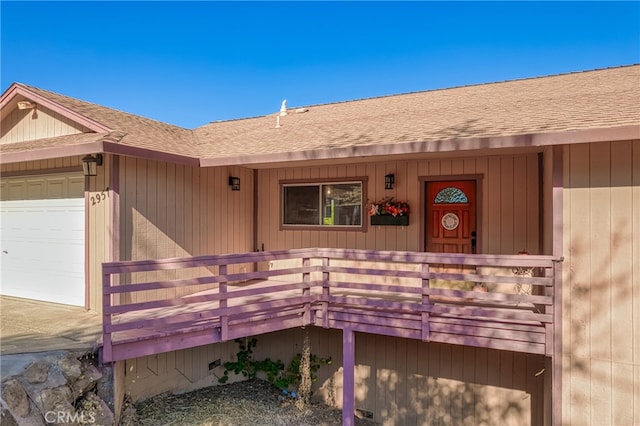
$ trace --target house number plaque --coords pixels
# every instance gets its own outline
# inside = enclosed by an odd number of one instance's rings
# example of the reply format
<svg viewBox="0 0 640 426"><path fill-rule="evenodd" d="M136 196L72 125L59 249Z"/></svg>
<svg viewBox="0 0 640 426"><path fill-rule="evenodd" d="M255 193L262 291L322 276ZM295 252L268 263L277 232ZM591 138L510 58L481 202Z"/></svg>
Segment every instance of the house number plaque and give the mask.
<svg viewBox="0 0 640 426"><path fill-rule="evenodd" d="M96 193L96 194L90 197L90 201L92 206L93 206L100 203L105 200L108 196L108 192L103 191L99 192L101 193ZM108 191L108 187L107 190Z"/></svg>

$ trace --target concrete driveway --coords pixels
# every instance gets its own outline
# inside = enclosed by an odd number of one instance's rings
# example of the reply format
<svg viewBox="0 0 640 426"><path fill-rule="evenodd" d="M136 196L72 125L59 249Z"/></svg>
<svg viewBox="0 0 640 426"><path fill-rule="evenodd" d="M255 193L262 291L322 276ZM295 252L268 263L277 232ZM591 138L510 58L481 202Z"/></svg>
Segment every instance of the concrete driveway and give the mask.
<svg viewBox="0 0 640 426"><path fill-rule="evenodd" d="M96 347L101 337L101 315L94 312L90 312L78 307L0 296L0 355L66 350L90 350Z"/></svg>

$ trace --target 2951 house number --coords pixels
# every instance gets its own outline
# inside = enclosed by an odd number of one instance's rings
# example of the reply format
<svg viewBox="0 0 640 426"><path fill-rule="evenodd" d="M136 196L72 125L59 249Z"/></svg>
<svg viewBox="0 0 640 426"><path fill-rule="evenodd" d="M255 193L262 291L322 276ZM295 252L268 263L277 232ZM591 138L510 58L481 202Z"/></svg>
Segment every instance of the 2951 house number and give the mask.
<svg viewBox="0 0 640 426"><path fill-rule="evenodd" d="M96 194L90 197L90 201L92 206L99 204L107 198L108 198L108 192L103 191L101 192Z"/></svg>

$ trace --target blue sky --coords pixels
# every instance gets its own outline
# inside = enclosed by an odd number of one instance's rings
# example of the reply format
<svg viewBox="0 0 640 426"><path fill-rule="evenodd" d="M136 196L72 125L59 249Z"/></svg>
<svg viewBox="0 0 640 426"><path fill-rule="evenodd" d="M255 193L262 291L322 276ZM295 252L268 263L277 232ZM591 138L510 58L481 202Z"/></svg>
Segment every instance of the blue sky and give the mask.
<svg viewBox="0 0 640 426"><path fill-rule="evenodd" d="M265 115L278 111L282 100L295 107L440 88L640 63L640 2L267 2L1 2L1 91L16 81L191 129L213 121Z"/></svg>

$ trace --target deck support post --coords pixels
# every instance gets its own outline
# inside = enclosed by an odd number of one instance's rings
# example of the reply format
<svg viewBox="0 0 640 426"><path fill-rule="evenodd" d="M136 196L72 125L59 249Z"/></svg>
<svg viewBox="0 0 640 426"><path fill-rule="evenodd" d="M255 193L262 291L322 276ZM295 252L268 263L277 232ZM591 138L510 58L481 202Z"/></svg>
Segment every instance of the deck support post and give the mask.
<svg viewBox="0 0 640 426"><path fill-rule="evenodd" d="M349 327L343 329L343 391L342 426L354 426L355 401L355 335L353 330Z"/></svg>

